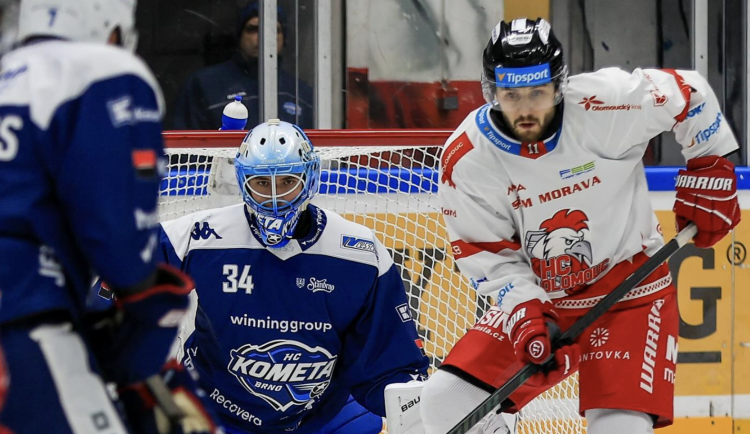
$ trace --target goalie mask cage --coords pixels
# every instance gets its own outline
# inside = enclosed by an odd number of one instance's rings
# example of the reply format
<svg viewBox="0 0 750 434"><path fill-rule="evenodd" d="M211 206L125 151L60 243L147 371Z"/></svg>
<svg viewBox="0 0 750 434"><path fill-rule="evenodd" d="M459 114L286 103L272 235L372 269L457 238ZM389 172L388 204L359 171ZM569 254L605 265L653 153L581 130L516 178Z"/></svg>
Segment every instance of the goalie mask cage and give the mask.
<svg viewBox="0 0 750 434"><path fill-rule="evenodd" d="M458 272L452 257L443 221L441 209L437 197L439 159L442 146L451 133L444 131L415 130L311 130L307 133L322 161L321 189L313 203L373 229L376 235L389 250L401 273L411 312L433 370L440 365L454 344L488 309L490 300L477 294ZM225 206L242 202L233 167L233 160L246 132L237 131L217 132L164 132L169 163L166 176L161 185L159 204L160 220L166 221L200 210ZM516 432L531 434L585 433L582 419L577 414L577 376L573 376L528 404L516 418Z"/></svg>

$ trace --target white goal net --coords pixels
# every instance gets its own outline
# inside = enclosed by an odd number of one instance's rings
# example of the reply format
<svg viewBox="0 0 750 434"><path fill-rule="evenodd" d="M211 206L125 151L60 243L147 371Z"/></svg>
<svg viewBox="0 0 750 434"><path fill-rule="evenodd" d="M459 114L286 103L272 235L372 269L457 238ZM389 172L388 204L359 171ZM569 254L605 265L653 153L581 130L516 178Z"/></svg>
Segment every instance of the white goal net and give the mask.
<svg viewBox="0 0 750 434"><path fill-rule="evenodd" d="M400 269L411 310L433 370L439 366L454 344L483 314L489 306L489 300L476 294L458 272L452 257L437 196L439 154L441 146L448 136L446 132L312 131L308 134L323 162L320 193L313 202L373 229L380 240L392 253L395 262ZM170 162L160 195L160 217L163 222L192 212L241 202L232 163L244 135L240 132L218 132L214 133L164 133ZM516 419L516 432L532 434L569 434L586 432L577 413L577 383L575 375L530 403Z"/></svg>

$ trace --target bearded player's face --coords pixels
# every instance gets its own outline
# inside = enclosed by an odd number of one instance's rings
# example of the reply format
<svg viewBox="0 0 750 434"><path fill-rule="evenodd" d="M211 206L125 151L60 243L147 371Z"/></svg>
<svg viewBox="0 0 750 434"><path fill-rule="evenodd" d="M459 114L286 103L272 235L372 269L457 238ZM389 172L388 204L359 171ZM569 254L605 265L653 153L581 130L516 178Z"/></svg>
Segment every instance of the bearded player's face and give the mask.
<svg viewBox="0 0 750 434"><path fill-rule="evenodd" d="M507 124L515 134L516 138L524 142L530 142L539 141L547 127L553 120L556 108L555 103L555 91L554 84L549 83L541 86L506 89L497 89L496 96L503 116Z"/></svg>

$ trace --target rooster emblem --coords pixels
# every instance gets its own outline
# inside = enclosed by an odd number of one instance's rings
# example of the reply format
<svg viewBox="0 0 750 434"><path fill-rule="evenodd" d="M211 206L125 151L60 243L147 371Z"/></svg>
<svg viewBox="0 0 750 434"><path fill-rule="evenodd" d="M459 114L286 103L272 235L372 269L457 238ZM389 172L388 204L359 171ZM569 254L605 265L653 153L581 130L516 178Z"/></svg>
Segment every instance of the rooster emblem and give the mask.
<svg viewBox="0 0 750 434"><path fill-rule="evenodd" d="M578 276L583 277L583 271L591 267L593 259L591 244L585 239L589 231L587 215L579 210L564 209L557 212L550 218L542 222L538 231L527 231L525 239L526 252L531 259L533 271L543 282L547 281L545 289L565 290L569 293L584 282L579 279L563 279L563 276ZM574 286L565 285L566 281Z"/></svg>

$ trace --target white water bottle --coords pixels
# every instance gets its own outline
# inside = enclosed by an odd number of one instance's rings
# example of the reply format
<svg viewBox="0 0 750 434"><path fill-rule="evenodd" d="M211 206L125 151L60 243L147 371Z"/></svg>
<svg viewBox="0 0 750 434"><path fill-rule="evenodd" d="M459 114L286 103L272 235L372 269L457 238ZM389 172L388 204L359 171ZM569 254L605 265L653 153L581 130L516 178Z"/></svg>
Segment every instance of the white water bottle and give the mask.
<svg viewBox="0 0 750 434"><path fill-rule="evenodd" d="M223 111L222 120L222 125L220 130L244 130L248 119L248 111L242 102L242 96L236 96L234 101L226 105Z"/></svg>

